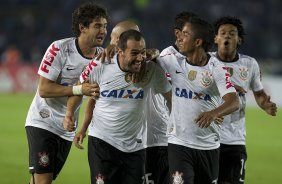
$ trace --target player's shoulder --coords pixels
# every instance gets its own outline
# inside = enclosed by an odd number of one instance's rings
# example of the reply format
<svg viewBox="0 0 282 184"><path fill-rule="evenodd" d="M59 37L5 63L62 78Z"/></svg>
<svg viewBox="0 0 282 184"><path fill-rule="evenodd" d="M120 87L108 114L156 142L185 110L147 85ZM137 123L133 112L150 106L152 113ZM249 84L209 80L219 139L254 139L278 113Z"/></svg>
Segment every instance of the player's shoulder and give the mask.
<svg viewBox="0 0 282 184"><path fill-rule="evenodd" d="M217 56L211 53L208 53L209 58L208 65L211 67L220 67L224 66L222 62L216 57Z"/></svg>
<svg viewBox="0 0 282 184"><path fill-rule="evenodd" d="M252 62L257 62L255 58L248 55L243 54L239 53L238 53L240 61L241 60L246 60Z"/></svg>
<svg viewBox="0 0 282 184"><path fill-rule="evenodd" d="M162 50L161 54L160 52L160 57L170 57L168 56L177 57L184 57L178 50L176 46L175 45L171 45L173 46L170 46Z"/></svg>

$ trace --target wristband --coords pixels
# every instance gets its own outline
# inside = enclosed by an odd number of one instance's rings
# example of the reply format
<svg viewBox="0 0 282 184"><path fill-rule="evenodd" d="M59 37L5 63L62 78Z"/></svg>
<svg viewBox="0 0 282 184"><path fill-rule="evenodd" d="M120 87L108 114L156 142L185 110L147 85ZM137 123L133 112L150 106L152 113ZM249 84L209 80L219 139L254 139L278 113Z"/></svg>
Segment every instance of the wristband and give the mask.
<svg viewBox="0 0 282 184"><path fill-rule="evenodd" d="M82 95L83 94L82 91L82 85L75 85L77 86L73 86L72 89L73 95Z"/></svg>

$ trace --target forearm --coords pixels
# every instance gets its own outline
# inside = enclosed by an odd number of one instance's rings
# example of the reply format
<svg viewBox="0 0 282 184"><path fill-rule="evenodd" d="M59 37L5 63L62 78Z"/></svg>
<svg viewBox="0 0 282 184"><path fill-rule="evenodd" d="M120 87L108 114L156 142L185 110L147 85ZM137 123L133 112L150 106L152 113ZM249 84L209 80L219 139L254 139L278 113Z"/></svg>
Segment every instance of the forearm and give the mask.
<svg viewBox="0 0 282 184"><path fill-rule="evenodd" d="M80 131L86 132L93 116L93 111L95 107L95 102L96 102L93 98L89 98L85 111L83 123L81 128Z"/></svg>
<svg viewBox="0 0 282 184"><path fill-rule="evenodd" d="M237 93L231 93L226 95L222 98L224 99L224 103L218 107L210 111L216 114L216 117L221 117L229 114L239 109L239 100L236 94Z"/></svg>
<svg viewBox="0 0 282 184"><path fill-rule="evenodd" d="M65 86L58 84L55 82L50 80L43 77L40 77L39 82L39 93L42 98L52 98L57 97L72 96L73 94L73 86Z"/></svg>
<svg viewBox="0 0 282 184"><path fill-rule="evenodd" d="M71 96L68 98L67 105L66 116L73 116L75 111L81 103L82 101L82 97L84 96Z"/></svg>
<svg viewBox="0 0 282 184"><path fill-rule="evenodd" d="M255 99L257 104L258 104L258 106L264 110L265 110L264 104L266 101L268 96L267 95L264 90L259 90L261 91L253 92L254 94Z"/></svg>

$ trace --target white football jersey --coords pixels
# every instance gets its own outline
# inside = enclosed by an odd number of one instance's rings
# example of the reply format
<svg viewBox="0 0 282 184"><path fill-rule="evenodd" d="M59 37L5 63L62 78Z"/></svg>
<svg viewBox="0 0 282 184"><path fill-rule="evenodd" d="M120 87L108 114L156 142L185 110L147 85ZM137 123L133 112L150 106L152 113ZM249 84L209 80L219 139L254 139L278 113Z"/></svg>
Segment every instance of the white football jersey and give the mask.
<svg viewBox="0 0 282 184"><path fill-rule="evenodd" d="M221 98L227 93L236 92L232 84L229 79L229 75L222 64L214 57L210 57L208 63L202 67L189 64L183 55L175 53L173 48L170 47L162 51L158 60L161 66L171 75L172 91L172 111L170 117L170 121L168 129L168 142L174 144L180 145L196 149L205 150L209 150L218 148L220 144L219 135L219 126L213 122L212 122L210 126L206 128L199 128L197 124L194 121L201 112L209 111L217 107L221 104L222 100Z"/></svg>
<svg viewBox="0 0 282 184"><path fill-rule="evenodd" d="M58 84L66 86L71 86L75 84L79 79L79 77L85 67L92 59L83 57L79 48L76 38L68 38L59 40L52 43L47 50L41 62L38 72L39 75L50 80L54 81ZM64 139L72 141L76 132L68 132L64 130L63 125L63 120L65 116L66 111L67 97L47 98L41 98L37 89L37 91L29 109L26 121L25 126L31 126L41 128L49 131L59 136ZM75 112L76 123L77 121L79 107ZM104 48L98 47L96 52L100 52Z"/></svg>
<svg viewBox="0 0 282 184"><path fill-rule="evenodd" d="M246 55L238 54L236 59L232 62L225 62L221 61L222 64L224 64L230 74L232 83L237 85L241 87L246 91L250 89L253 91L259 91L263 89L263 86L261 82L260 70L257 61L253 58ZM224 121L222 124L220 134L221 140L220 142L224 144L235 145L245 145L245 138L246 134L245 123L245 115L246 99L246 95L238 92L238 94L240 101L240 109L224 117Z"/></svg>
<svg viewBox="0 0 282 184"><path fill-rule="evenodd" d="M167 146L168 144L167 130L167 126L169 122L169 110L166 105L166 101L162 95L158 94L155 93L154 89L150 89L150 93L148 95L148 99L146 111L147 111L147 118L146 137L147 141L146 143L146 147L161 146ZM176 46L171 46L171 49L176 53L180 54L177 49ZM166 72L166 76L170 81L170 74L169 76Z"/></svg>
<svg viewBox="0 0 282 184"><path fill-rule="evenodd" d="M162 95L160 94L156 94L153 88L152 87L149 91L147 99L148 98L146 105L146 114L147 118L146 129L146 147L161 146L167 146L168 144L167 139L168 141L167 134L167 127L169 119L169 111L166 105L166 101Z"/></svg>
<svg viewBox="0 0 282 184"><path fill-rule="evenodd" d="M156 93L165 93L171 90L171 87L165 76L164 71L156 63L152 62L148 63L146 75L143 82L139 84L133 84L130 79L130 74L121 70L119 66L117 54L115 55L110 64L106 63L102 64L98 61L91 61L84 71L80 78L81 83L89 76L90 83L97 82L100 87L100 95L96 102L91 123L89 127L88 135L101 139L118 149L124 152L133 152L145 148L144 135L146 119L145 110L147 97L151 87L154 87Z"/></svg>

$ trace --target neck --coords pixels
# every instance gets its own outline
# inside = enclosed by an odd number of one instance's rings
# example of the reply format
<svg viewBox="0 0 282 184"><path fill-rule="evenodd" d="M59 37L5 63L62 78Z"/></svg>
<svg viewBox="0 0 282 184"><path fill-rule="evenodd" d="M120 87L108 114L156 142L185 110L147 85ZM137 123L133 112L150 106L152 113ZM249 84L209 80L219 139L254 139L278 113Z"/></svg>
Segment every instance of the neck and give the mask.
<svg viewBox="0 0 282 184"><path fill-rule="evenodd" d="M96 52L96 47L89 46L88 42L82 38L80 36L78 39L78 45L83 55L83 56L87 57L92 58L95 56Z"/></svg>
<svg viewBox="0 0 282 184"><path fill-rule="evenodd" d="M199 50L195 52L194 52L189 56L187 56L188 61L192 64L198 66L203 66L207 64L207 61L208 57L206 52L202 49L200 50Z"/></svg>
<svg viewBox="0 0 282 184"><path fill-rule="evenodd" d="M221 52L220 49L217 53L218 56L220 60L227 61L233 61L235 59L236 55L236 50L230 53L226 52Z"/></svg>

